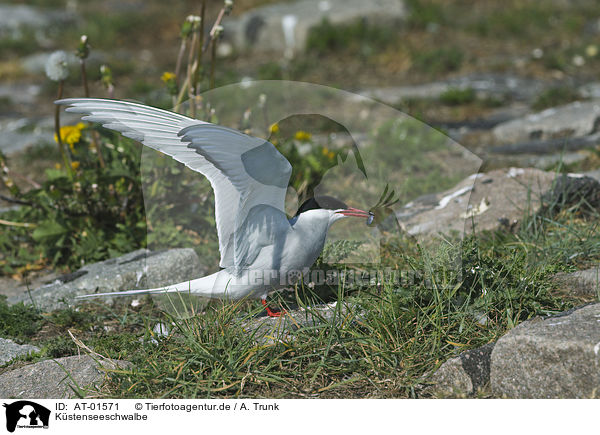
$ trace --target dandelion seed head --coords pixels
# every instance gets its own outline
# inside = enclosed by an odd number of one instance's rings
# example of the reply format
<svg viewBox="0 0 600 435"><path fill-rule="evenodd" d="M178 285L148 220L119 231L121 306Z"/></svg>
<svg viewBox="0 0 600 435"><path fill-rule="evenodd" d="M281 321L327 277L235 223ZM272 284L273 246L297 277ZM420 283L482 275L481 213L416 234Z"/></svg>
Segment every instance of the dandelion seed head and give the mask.
<svg viewBox="0 0 600 435"><path fill-rule="evenodd" d="M68 77L69 73L68 66L68 60L67 53L61 50L55 52L50 55L47 61L45 66L45 70L47 77L51 80L56 81L60 81L64 80Z"/></svg>

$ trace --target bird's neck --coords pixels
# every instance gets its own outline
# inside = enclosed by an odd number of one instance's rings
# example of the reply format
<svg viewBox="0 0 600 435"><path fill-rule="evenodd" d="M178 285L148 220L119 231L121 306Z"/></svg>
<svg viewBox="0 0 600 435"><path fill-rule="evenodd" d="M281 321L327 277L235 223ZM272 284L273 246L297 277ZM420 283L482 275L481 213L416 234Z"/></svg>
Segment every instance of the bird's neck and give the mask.
<svg viewBox="0 0 600 435"><path fill-rule="evenodd" d="M330 218L328 213L324 211L320 212L314 211L309 211L301 214L291 220L290 220L292 231L297 238L299 238L304 246L309 246L320 252L323 248L329 227L331 223Z"/></svg>

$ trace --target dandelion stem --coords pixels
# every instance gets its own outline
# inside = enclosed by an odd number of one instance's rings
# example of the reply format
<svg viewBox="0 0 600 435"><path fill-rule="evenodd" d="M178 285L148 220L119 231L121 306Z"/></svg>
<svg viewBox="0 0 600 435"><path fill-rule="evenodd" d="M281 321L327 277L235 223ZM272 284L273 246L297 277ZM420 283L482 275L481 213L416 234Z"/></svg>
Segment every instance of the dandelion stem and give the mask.
<svg viewBox="0 0 600 435"><path fill-rule="evenodd" d="M194 91L194 87L189 85L193 83L193 78L195 75L195 68L197 68L197 59L194 63L194 56L196 48L198 44L199 33L194 33L192 37L192 41L190 45L188 56L187 82L188 96L190 100L189 111L191 117L195 117L195 106L193 101Z"/></svg>
<svg viewBox="0 0 600 435"><path fill-rule="evenodd" d="M36 227L37 225L33 223L15 222L2 219L0 219L0 225L12 226L19 227Z"/></svg>
<svg viewBox="0 0 600 435"><path fill-rule="evenodd" d="M64 164L70 178L74 177L73 176L71 166L67 155L65 149L61 136L60 129L60 106L56 104L55 109L55 133L57 141L59 146L59 150ZM59 80L58 94L57 99L61 99L62 97L64 86L64 80Z"/></svg>
<svg viewBox="0 0 600 435"><path fill-rule="evenodd" d="M208 45L212 42L215 37L216 28L221 25L222 20L225 16L226 12L225 8L222 8L219 13L215 22L213 25L209 34L210 38L206 41L204 46L203 47L203 51L207 51Z"/></svg>
<svg viewBox="0 0 600 435"><path fill-rule="evenodd" d="M202 65L202 59L204 50L204 28L205 20L206 0L202 0L201 11L200 17L201 17L199 33L199 41L197 49L196 64L194 71L194 75L192 84L192 91L195 97L198 93L198 85L200 78L200 69Z"/></svg>
<svg viewBox="0 0 600 435"><path fill-rule="evenodd" d="M224 7L220 12L210 32L211 37L204 41L204 20L205 2L203 1L201 15L200 32L197 34L195 33L192 40L193 47L190 47L190 54L196 50L196 46L193 38L200 34L200 40L197 47L198 53L195 60L193 60L191 55L188 56L188 73L186 79L181 87L176 101L174 105L174 110L178 111L186 92L189 97L197 96L198 90L198 84L200 80L200 76L202 57L203 54L208 48L215 32L215 28L220 25L221 21L227 12ZM194 105L191 103L190 107ZM194 98L194 104L196 102Z"/></svg>
<svg viewBox="0 0 600 435"><path fill-rule="evenodd" d="M210 76L210 89L214 89L215 87L215 74L216 54L217 40L213 36L212 41L211 57Z"/></svg>
<svg viewBox="0 0 600 435"><path fill-rule="evenodd" d="M81 58L80 61L81 70L82 82L85 97L88 98L90 96L86 70L85 63L85 59Z"/></svg>
<svg viewBox="0 0 600 435"><path fill-rule="evenodd" d="M82 79L82 83L85 97L89 99L90 95L87 77L85 62L85 58L80 58L81 71ZM93 131L91 137L92 141L92 145L97 154L99 163L101 168L105 168L105 163L100 148L98 144L98 139L96 131ZM90 126L93 124L89 123L87 124Z"/></svg>
<svg viewBox="0 0 600 435"><path fill-rule="evenodd" d="M181 42L179 52L177 58L175 70L175 78L178 89L180 85L180 78L179 78L181 70L181 65L186 48L187 44L187 36L184 36ZM173 105L176 106L178 98L175 96L173 96Z"/></svg>

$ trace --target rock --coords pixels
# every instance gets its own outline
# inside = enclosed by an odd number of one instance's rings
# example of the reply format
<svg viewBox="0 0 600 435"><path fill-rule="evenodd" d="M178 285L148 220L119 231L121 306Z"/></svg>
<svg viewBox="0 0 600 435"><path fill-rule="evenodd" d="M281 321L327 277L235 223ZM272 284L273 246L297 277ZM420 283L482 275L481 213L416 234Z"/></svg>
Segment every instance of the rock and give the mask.
<svg viewBox="0 0 600 435"><path fill-rule="evenodd" d="M25 355L32 353L38 352L41 350L35 346L24 344L25 345L20 345L16 343L9 339L0 338L0 365L3 365L10 361L18 356Z"/></svg>
<svg viewBox="0 0 600 435"><path fill-rule="evenodd" d="M582 212L594 214L600 210L600 182L593 178L580 174L563 174L556 179L551 191L547 192L542 199L547 204L546 208L552 212L556 212L562 209L569 208L577 209Z"/></svg>
<svg viewBox="0 0 600 435"><path fill-rule="evenodd" d="M304 50L310 28L320 24L325 19L334 24L341 24L350 23L360 19L364 19L373 24L379 26L398 22L406 17L406 9L402 0L377 0L366 2L359 0L296 0L298 1L272 4L253 9L245 13L236 19L224 20L225 39L239 50L250 50L254 52L268 52L291 53Z"/></svg>
<svg viewBox="0 0 600 435"><path fill-rule="evenodd" d="M496 140L501 143L507 143L520 142L539 139L547 139L584 136L595 132L600 118L600 100L594 100L586 102L577 102L554 108L547 109L541 112L529 115L521 119L516 119L497 125L492 131Z"/></svg>
<svg viewBox="0 0 600 435"><path fill-rule="evenodd" d="M0 136L0 150L8 156L13 153L21 151L30 146L34 146L42 144L55 144L54 139L54 120L52 116L48 117L32 117L30 113L26 116L14 116L10 116L0 118L0 130L2 133ZM61 125L65 125L74 124L80 121L80 117L71 116L74 114L64 113L61 116ZM26 109L35 105L35 101L33 96L30 97L20 96L18 102L24 105Z"/></svg>
<svg viewBox="0 0 600 435"><path fill-rule="evenodd" d="M461 397L470 396L487 387L490 379L490 359L492 351L494 347L494 343L489 343L479 348L466 351L454 358L449 359L440 366L426 382L434 384L424 389L423 394L444 397Z"/></svg>
<svg viewBox="0 0 600 435"><path fill-rule="evenodd" d="M560 164L566 166L585 162L590 156L587 152L583 151L581 152L561 153L557 153L546 155L519 155L516 161L512 160L514 166L525 167L533 167L544 170L551 170L555 168Z"/></svg>
<svg viewBox="0 0 600 435"><path fill-rule="evenodd" d="M487 98L492 97L515 100L531 100L543 90L548 87L548 83L540 81L508 74L490 73L481 73L477 74L471 74L446 80L417 85L367 89L360 92L361 95L379 100L387 104L394 105L408 99L438 99L446 92L452 89L473 89L479 98Z"/></svg>
<svg viewBox="0 0 600 435"><path fill-rule="evenodd" d="M546 319L537 318L520 324L498 340L492 352L490 374L492 392L495 396L513 398L588 398L597 397L600 390L600 304L587 305Z"/></svg>
<svg viewBox="0 0 600 435"><path fill-rule="evenodd" d="M542 155L554 152L560 152L572 150L579 150L593 147L600 142L600 133L595 133L586 136L574 137L567 140L563 138L556 138L544 140L536 140L513 143L490 147L487 151L493 154L503 154L507 155L522 154L535 154Z"/></svg>
<svg viewBox="0 0 600 435"><path fill-rule="evenodd" d="M284 316L278 317L259 317L245 323L244 329L255 336L256 340L261 344L279 341L289 342L295 339L295 331L303 327L315 326L320 324L325 325L333 321L336 316L337 302L314 306L307 309L302 308L288 311ZM338 320L352 318L362 314L355 311L359 308L348 305L343 305L338 313Z"/></svg>
<svg viewBox="0 0 600 435"><path fill-rule="evenodd" d="M38 288L28 293L8 298L7 303L12 304L20 302L31 303L32 299L36 306L43 311L48 311L66 307L65 299L71 304L74 297L93 293L108 292L157 287L180 282L200 277L206 272L194 250L190 248L153 252L143 249L129 253L124 256L85 266L71 274L60 277L52 283Z"/></svg>
<svg viewBox="0 0 600 435"><path fill-rule="evenodd" d="M560 273L554 276L554 282L562 289L570 293L582 296L598 297L600 294L600 266L570 273Z"/></svg>
<svg viewBox="0 0 600 435"><path fill-rule="evenodd" d="M596 169L598 170L595 170L583 173L583 175L596 179L598 181L600 181L600 169Z"/></svg>
<svg viewBox="0 0 600 435"><path fill-rule="evenodd" d="M0 151L7 155L20 151L30 146L45 143L52 143L53 139L53 128L42 120L34 120L18 117L20 118L10 118L0 119L0 128L2 131L2 135L0 135ZM40 121L38 125L35 121Z"/></svg>
<svg viewBox="0 0 600 435"><path fill-rule="evenodd" d="M4 83L0 85L0 99L4 100L5 99L9 100L14 103L31 105L35 103L41 91L41 85L30 83Z"/></svg>
<svg viewBox="0 0 600 435"><path fill-rule="evenodd" d="M16 296L25 293L29 290L36 288L54 281L59 276L53 272L44 273L43 271L39 273L32 273L21 280L13 279L12 277L4 276L0 276L0 294L9 297Z"/></svg>
<svg viewBox="0 0 600 435"><path fill-rule="evenodd" d="M600 98L600 83L596 82L588 83L583 85L578 88L578 91L582 98L590 99L593 98Z"/></svg>
<svg viewBox="0 0 600 435"><path fill-rule="evenodd" d="M487 116L473 119L466 119L459 121L438 121L434 120L428 121L429 125L446 130L458 130L462 132L476 130L489 130L499 124L526 115L528 112L528 106L524 104L514 104L508 107L504 107L493 111Z"/></svg>
<svg viewBox="0 0 600 435"><path fill-rule="evenodd" d="M13 39L17 39L21 37L24 28L30 28L37 31L58 23L65 23L74 19L73 15L64 11L39 9L33 6L0 4L0 37L8 37Z"/></svg>
<svg viewBox="0 0 600 435"><path fill-rule="evenodd" d="M564 166L579 164L586 162L593 157L593 153L588 150L570 152L560 152L545 154L538 154L518 153L512 154L504 152L500 154L490 153L485 155L485 161L488 162L486 166L490 169L494 169L510 167L529 167L549 171L555 171L559 165Z"/></svg>
<svg viewBox="0 0 600 435"><path fill-rule="evenodd" d="M101 361L97 361L87 355L58 358L54 360L47 360L14 369L0 375L0 397L11 398L63 399L77 397L72 388L81 388L83 394L87 397L93 397L93 389L101 387L106 375L105 370L130 367L130 362L106 359Z"/></svg>
<svg viewBox="0 0 600 435"><path fill-rule="evenodd" d="M539 211L542 205L541 198L551 187L555 174L531 168L522 169L512 168L508 170L497 170L470 176L448 191L421 197L407 204L395 214L406 231L412 235L433 235L455 231L460 233L473 231L473 221L476 231L502 229L514 229L525 216Z"/></svg>

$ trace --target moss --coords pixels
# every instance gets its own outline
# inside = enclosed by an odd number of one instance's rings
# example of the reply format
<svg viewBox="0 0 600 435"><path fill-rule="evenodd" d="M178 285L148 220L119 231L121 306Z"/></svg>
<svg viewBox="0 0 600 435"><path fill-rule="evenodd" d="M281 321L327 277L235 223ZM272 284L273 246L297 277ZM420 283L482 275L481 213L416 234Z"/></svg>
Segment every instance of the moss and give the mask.
<svg viewBox="0 0 600 435"><path fill-rule="evenodd" d="M0 336L3 337L13 338L19 340L24 340L32 336L41 329L42 321L42 317L38 311L30 306L26 306L21 303L9 306L6 301L6 297L0 294Z"/></svg>
<svg viewBox="0 0 600 435"><path fill-rule="evenodd" d="M563 86L551 88L543 92L537 97L531 107L535 110L542 110L547 108L569 103L580 99L580 96L577 91L569 87Z"/></svg>
<svg viewBox="0 0 600 435"><path fill-rule="evenodd" d="M458 88L450 88L440 95L440 101L444 104L452 106L461 105L471 103L475 101L476 97L475 91L471 88L462 89Z"/></svg>
<svg viewBox="0 0 600 435"><path fill-rule="evenodd" d="M414 53L413 56L414 67L418 70L434 75L439 74L446 73L458 70L462 65L464 58L464 53L460 48L453 46L448 47L441 47L430 50L421 50Z"/></svg>
<svg viewBox="0 0 600 435"><path fill-rule="evenodd" d="M381 51L392 44L396 40L397 32L392 28L385 26L376 26L369 23L364 20L359 20L349 24L339 25L333 25L328 20L324 19L321 24L312 28L309 33L306 43L306 47L307 51L322 55L343 51L350 54L367 56Z"/></svg>

